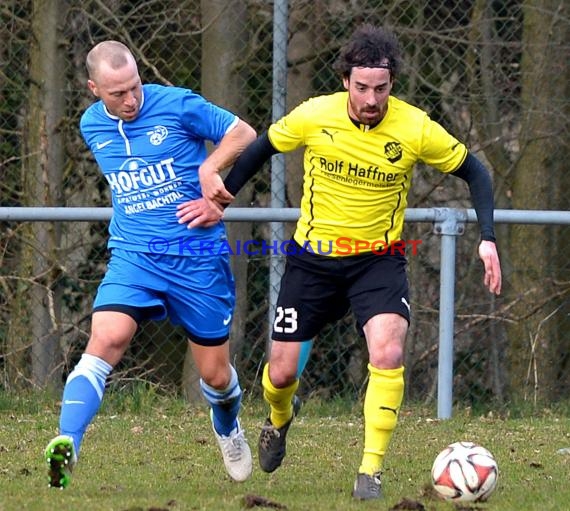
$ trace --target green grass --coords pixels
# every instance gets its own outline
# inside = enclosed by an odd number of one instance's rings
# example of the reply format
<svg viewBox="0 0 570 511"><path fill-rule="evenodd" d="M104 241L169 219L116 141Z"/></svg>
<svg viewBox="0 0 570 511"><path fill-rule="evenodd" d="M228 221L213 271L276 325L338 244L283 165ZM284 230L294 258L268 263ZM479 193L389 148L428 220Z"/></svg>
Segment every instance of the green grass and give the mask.
<svg viewBox="0 0 570 511"><path fill-rule="evenodd" d="M337 402L323 404L309 400L289 432L288 454L282 467L272 474L265 474L255 464L253 478L242 484L233 483L225 473L204 405L189 406L178 400L163 398L152 393L126 393L120 397L108 396L104 406L87 433L71 486L63 491L48 488L42 454L46 443L57 433L58 401L31 397L11 398L0 396L0 511L55 509L65 511L132 511L241 510L255 502L253 495L290 510L391 510L405 499L420 502L427 510L552 511L570 509L570 454L557 454L558 449L570 447L570 417L563 411L534 413L515 418L479 417L455 409L453 419L438 422L425 409L408 407L403 410L384 467L383 481L385 498L380 502L354 502L349 495L361 456L362 426L360 406ZM486 503L458 506L435 499L430 490L429 479L431 464L437 453L447 444L459 440L474 440L493 452L499 463L500 473L497 490ZM258 431L264 419L265 409L261 403L246 401L241 417L255 457Z"/></svg>

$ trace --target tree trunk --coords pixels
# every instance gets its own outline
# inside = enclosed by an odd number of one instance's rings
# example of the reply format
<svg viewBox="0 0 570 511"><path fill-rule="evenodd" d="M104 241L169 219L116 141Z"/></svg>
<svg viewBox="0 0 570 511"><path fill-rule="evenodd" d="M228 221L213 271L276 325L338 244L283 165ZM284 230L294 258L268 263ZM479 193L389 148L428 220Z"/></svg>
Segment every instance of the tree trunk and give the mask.
<svg viewBox="0 0 570 511"><path fill-rule="evenodd" d="M493 6L486 0L476 0L471 18L470 45L466 55L467 69L469 73L471 106L475 126L479 135L480 145L484 147L483 154L476 155L481 159L489 162L493 176L495 195L495 204L497 208L510 208L510 199L505 191L507 178L513 167L503 141L500 103L501 93L494 79L495 67L500 60L498 54L498 39L494 31L494 15ZM504 335L500 335L499 328L495 321L490 327L491 334L486 337L484 347L489 353L493 393L497 401L501 403L505 400L506 377L500 370L500 355L506 348L506 340ZM510 248L508 242L508 225L496 225L495 230L503 272L509 273ZM489 315L495 314L496 300L489 296ZM477 273L473 278L479 280L480 265L476 265Z"/></svg>
<svg viewBox="0 0 570 511"><path fill-rule="evenodd" d="M44 0L32 2L32 35L30 39L30 84L27 115L25 120L23 162L22 167L23 199L26 206L62 206L62 183L65 145L60 132L60 125L65 114L65 54L62 50L59 21L65 18L65 2L58 0ZM37 386L58 385L61 379L60 351L61 321L60 312L61 296L59 251L61 239L61 225L35 222L23 227L23 242L19 266L20 289L11 305L9 341L9 376L11 384L17 385L25 381Z"/></svg>
<svg viewBox="0 0 570 511"><path fill-rule="evenodd" d="M570 14L568 4L557 0L527 0L524 4L522 75L522 119L520 143L521 152L512 184L512 199L514 209L569 210L569 175L567 167L570 156L568 141L570 113L567 100L570 92L569 55L567 42L570 36L567 19ZM568 340L568 332L563 323L569 312L568 304L570 273L567 256L568 240L563 237L562 227L546 227L514 225L510 237L512 268L512 299L518 302L515 311L516 324L509 329L511 384L515 397L539 402L567 397L570 386Z"/></svg>
<svg viewBox="0 0 570 511"><path fill-rule="evenodd" d="M291 68L287 74L287 94L286 107L287 113L313 95L312 81L315 67L314 56L316 48L322 47L318 40L319 34L323 32L315 24L315 13L321 6L319 1L312 4L302 3L293 5L290 14L290 27L291 35L288 47L288 59L292 64ZM287 171L286 180L287 193L289 202L292 207L299 207L302 193L303 179L303 151L300 150L286 155L286 167ZM288 230L290 231L294 224L290 224Z"/></svg>
<svg viewBox="0 0 570 511"><path fill-rule="evenodd" d="M202 38L201 91L205 98L235 113L247 121L247 105L242 99L246 97L245 88L246 83L240 68L243 64L245 51L247 47L247 6L245 2L235 2L231 3L221 0L201 0L203 34ZM230 339L232 356L240 352L246 336L245 328L248 304L247 291L248 258L244 255L232 256L232 268L236 284L236 302ZM183 386L185 395L189 399L200 395L198 385L198 376L189 350L184 366ZM227 224L229 242L231 247L236 247L236 241L252 239L252 227L250 222L234 222ZM234 206L245 206L251 202L251 188L247 185L238 195L233 203Z"/></svg>

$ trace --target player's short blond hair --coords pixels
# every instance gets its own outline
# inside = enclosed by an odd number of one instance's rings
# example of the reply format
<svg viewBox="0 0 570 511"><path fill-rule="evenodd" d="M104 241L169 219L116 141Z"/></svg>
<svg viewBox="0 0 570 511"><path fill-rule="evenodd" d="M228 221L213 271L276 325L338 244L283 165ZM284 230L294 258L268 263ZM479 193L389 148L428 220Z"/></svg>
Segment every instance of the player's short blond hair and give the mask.
<svg viewBox="0 0 570 511"><path fill-rule="evenodd" d="M102 61L106 62L112 69L119 69L131 62L135 62L134 56L128 47L124 44L118 41L110 40L99 42L89 52L86 59L86 65L89 78L93 80L96 78L97 72Z"/></svg>

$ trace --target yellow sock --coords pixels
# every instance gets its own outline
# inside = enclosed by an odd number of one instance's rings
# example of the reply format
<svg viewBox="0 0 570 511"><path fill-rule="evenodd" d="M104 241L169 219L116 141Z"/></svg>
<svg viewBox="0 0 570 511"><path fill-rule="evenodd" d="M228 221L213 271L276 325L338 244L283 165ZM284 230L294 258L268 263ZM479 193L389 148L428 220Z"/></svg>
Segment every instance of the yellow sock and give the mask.
<svg viewBox="0 0 570 511"><path fill-rule="evenodd" d="M270 406L270 419L272 423L276 428L280 428L290 420L293 414L292 401L294 395L299 385L299 379L295 380L292 384L284 388L275 388L269 378L269 364L267 363L264 367L262 379L263 392L264 398Z"/></svg>
<svg viewBox="0 0 570 511"><path fill-rule="evenodd" d="M404 389L404 367L385 370L377 369L369 364L368 368L370 375L364 403L364 452L359 472L371 475L380 471L393 432L397 424L399 410L403 399Z"/></svg>

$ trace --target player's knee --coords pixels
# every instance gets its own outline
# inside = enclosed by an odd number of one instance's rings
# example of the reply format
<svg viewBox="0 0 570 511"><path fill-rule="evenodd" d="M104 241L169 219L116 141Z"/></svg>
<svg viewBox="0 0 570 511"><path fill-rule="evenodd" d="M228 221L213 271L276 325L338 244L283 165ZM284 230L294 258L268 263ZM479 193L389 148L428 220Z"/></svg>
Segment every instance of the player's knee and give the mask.
<svg viewBox="0 0 570 511"><path fill-rule="evenodd" d="M387 343L379 349L371 350L369 360L371 365L379 369L395 369L401 367L403 364L403 346L399 343Z"/></svg>
<svg viewBox="0 0 570 511"><path fill-rule="evenodd" d="M137 324L134 319L127 315L122 313L111 311L100 311L94 313L92 318L91 333L87 348L87 352L95 355L114 365L118 362L126 350L135 333L137 328Z"/></svg>
<svg viewBox="0 0 570 511"><path fill-rule="evenodd" d="M291 367L287 365L275 364L269 364L269 377L271 382L274 387L279 388L284 388L290 385L295 382L296 378L296 374L297 366L295 365Z"/></svg>
<svg viewBox="0 0 570 511"><path fill-rule="evenodd" d="M131 336L126 334L122 336L119 332L107 330L94 329L91 334L86 350L86 352L99 357L113 366L119 362L126 350L131 340Z"/></svg>
<svg viewBox="0 0 570 511"><path fill-rule="evenodd" d="M207 385L215 389L222 390L227 388L230 383L231 375L229 365L226 364L217 366L213 364L202 368L200 376Z"/></svg>
<svg viewBox="0 0 570 511"><path fill-rule="evenodd" d="M221 375L208 374L202 377L203 381L209 386L215 389L220 390L226 389L229 384L229 378L225 378Z"/></svg>

